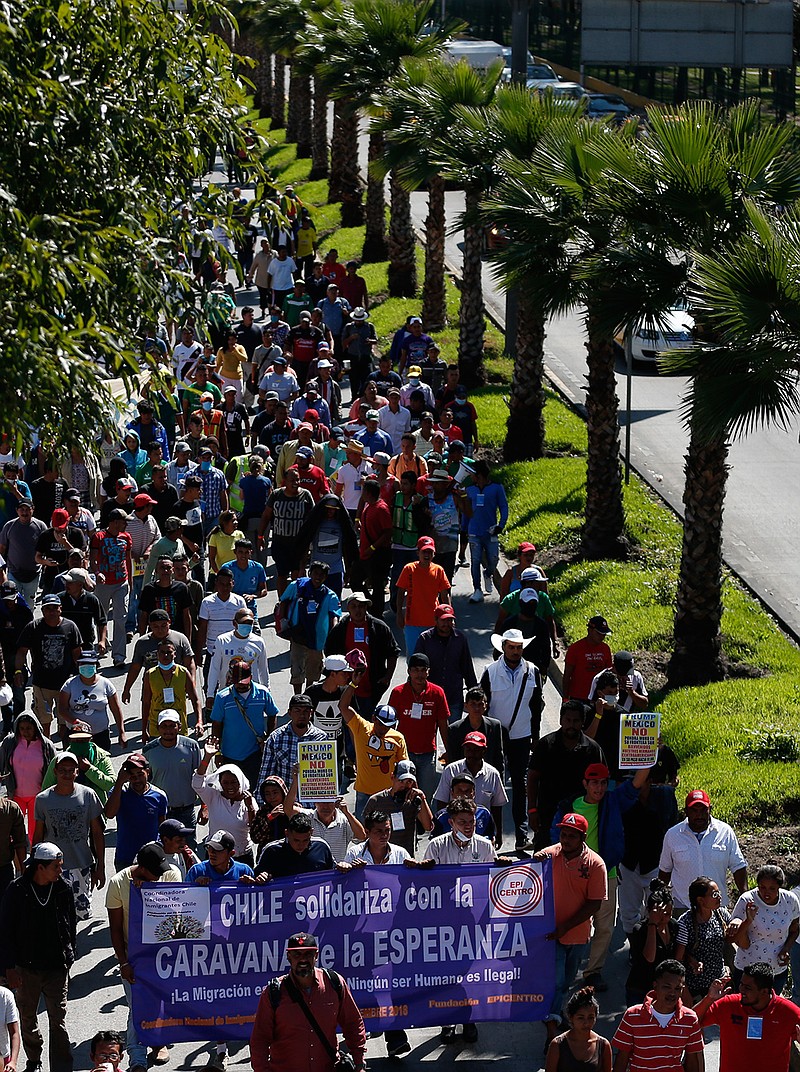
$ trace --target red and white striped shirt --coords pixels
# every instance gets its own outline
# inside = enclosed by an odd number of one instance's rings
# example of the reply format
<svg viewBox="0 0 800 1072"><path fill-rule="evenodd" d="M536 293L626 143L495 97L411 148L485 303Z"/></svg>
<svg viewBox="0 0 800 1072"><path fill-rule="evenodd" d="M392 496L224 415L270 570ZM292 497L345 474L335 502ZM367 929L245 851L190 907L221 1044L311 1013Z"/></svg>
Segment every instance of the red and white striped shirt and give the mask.
<svg viewBox="0 0 800 1072"><path fill-rule="evenodd" d="M703 1052L704 1045L697 1015L692 1009L684 1006L680 1001L671 1020L662 1028L652 1011L652 996L648 996L643 1004L633 1006L626 1011L612 1041L613 1046L630 1056L629 1072L683 1072L682 1057L684 1053Z"/></svg>

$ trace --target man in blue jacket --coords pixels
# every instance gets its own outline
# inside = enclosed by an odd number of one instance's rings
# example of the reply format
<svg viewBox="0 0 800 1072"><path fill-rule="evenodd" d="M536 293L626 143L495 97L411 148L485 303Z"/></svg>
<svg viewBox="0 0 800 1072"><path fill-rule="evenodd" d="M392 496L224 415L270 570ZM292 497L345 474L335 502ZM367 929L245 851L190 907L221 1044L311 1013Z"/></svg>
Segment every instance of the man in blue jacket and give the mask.
<svg viewBox="0 0 800 1072"><path fill-rule="evenodd" d="M584 982L599 992L609 989L601 974L608 952L616 921L618 876L617 869L623 857L625 845L623 815L637 803L640 789L646 784L648 773L647 769L638 770L632 779L619 783L613 791L609 791L609 769L604 763L592 763L586 769L583 780L584 796L562 800L558 807L551 830L551 837L554 842L558 840L558 825L565 814L577 812L585 817L588 823L586 845L602 857L608 871L608 897L601 905L593 919L594 929L587 966L584 972Z"/></svg>

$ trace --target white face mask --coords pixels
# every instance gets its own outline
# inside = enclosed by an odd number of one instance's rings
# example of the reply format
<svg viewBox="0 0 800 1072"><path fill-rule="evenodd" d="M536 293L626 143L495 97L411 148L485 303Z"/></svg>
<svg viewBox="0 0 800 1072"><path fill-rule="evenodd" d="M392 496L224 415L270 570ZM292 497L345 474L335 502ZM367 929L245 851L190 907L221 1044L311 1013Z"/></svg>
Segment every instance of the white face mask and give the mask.
<svg viewBox="0 0 800 1072"><path fill-rule="evenodd" d="M618 694L608 694L603 696L603 700L605 704L609 706L613 706L617 704L618 700Z"/></svg>
<svg viewBox="0 0 800 1072"><path fill-rule="evenodd" d="M452 828L456 839L460 844L465 844L470 843L471 837L466 835L460 830L456 828Z"/></svg>

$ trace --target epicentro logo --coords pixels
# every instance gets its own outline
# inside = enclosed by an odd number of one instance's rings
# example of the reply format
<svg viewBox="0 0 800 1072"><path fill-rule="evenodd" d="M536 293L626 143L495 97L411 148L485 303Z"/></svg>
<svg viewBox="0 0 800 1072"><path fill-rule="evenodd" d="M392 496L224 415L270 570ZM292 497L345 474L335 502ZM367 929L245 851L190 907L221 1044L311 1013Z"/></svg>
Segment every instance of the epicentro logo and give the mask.
<svg viewBox="0 0 800 1072"><path fill-rule="evenodd" d="M489 893L491 908L491 915L517 916L534 914L543 901L543 886L541 876L537 870L527 864L506 869L490 878Z"/></svg>

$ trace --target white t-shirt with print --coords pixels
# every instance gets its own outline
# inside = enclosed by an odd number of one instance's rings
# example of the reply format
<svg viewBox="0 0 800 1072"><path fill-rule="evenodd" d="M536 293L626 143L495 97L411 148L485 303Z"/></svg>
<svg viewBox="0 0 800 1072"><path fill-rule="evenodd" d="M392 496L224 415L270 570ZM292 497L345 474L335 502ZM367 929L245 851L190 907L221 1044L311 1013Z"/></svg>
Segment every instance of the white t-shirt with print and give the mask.
<svg viewBox="0 0 800 1072"><path fill-rule="evenodd" d="M14 998L13 993L5 987L0 986L0 1056L5 1060L10 1057L10 1044L8 1024L19 1022L19 1017Z"/></svg>
<svg viewBox="0 0 800 1072"><path fill-rule="evenodd" d="M750 943L747 949L737 947L734 962L735 967L741 970L749 965L761 962L768 963L777 974L785 970L786 965L779 962L778 954L786 941L791 922L800 917L800 904L794 893L780 889L777 905L766 905L755 888L741 895L733 909L733 920L745 920L748 904L755 903L757 910L748 932Z"/></svg>

